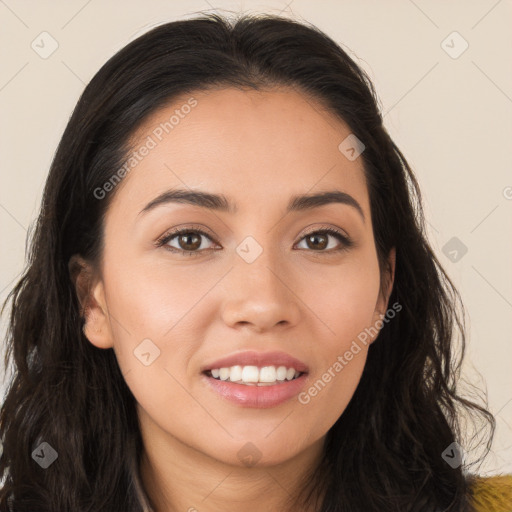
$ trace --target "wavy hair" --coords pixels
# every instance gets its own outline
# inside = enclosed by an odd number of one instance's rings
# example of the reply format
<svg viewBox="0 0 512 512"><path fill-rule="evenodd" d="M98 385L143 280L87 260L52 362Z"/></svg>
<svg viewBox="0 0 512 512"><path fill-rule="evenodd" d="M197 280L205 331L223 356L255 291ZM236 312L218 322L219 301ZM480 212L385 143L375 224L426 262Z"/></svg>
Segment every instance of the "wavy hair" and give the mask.
<svg viewBox="0 0 512 512"><path fill-rule="evenodd" d="M30 242L25 270L3 304L2 311L11 303L6 342L5 368L11 362L14 370L0 411L0 436L4 447L0 459L0 511L142 512L150 503L140 482L139 467L143 447L133 395L124 380L113 350L96 349L83 335L84 320L68 264L75 253L98 265L104 242L103 220L116 189L99 201L95 194L123 164L130 150L130 137L148 116L181 95L209 89L290 87L325 106L328 112L345 122L366 147L362 159L370 201L372 220L382 282L390 249L396 247L396 269L390 303L399 302L403 310L382 328L377 341L370 346L366 365L352 400L327 434L323 461L305 479L300 496L292 496L291 506L313 505L320 512L471 511L469 463L452 469L441 455L455 441L471 453L462 432L462 416L468 414L491 430L476 444L490 450L496 421L487 408L460 395L459 376L465 348L465 312L459 295L428 243L419 186L409 165L385 128L372 81L342 47L313 25L267 14L242 15L232 21L218 15L200 13L200 17L163 24L136 38L108 60L86 86L66 127L54 157L44 189L40 212ZM44 440L58 453L57 461L44 470L35 461L34 454Z"/></svg>

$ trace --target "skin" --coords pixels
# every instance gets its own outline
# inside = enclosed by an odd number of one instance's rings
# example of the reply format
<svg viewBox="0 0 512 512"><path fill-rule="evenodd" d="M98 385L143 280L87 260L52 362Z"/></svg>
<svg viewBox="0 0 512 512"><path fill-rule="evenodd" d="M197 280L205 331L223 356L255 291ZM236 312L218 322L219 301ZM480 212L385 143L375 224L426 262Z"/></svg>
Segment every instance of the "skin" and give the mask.
<svg viewBox="0 0 512 512"><path fill-rule="evenodd" d="M345 410L359 382L369 347L361 344L361 351L306 405L295 398L270 409L246 408L226 401L206 387L199 370L207 362L244 350L284 350L309 365L308 387L321 378L364 329L374 325L388 307L395 267L394 249L388 257L392 269L388 288L380 295L380 275L361 157L350 162L337 147L351 132L348 126L327 113L318 103L288 88L263 91L229 89L194 93L198 103L120 183L105 218L105 249L100 268L90 270L86 261L76 283L86 314L85 335L99 349L113 348L126 381L136 399L145 449L141 470L142 480L157 512L184 511L194 507L200 512L240 509L245 511L280 510L288 496L297 492L299 477L319 460L327 432ZM168 203L139 216L139 212L159 194L176 186L223 194L239 206L237 215L184 204ZM154 245L156 240L175 226L199 225L213 236L203 237L197 256L180 255ZM290 196L335 189L349 193L362 207L366 220L351 205L333 203L308 211L284 214ZM136 148L190 96L186 96L153 114L131 137ZM336 253L331 250L344 245L333 236L308 245L306 234L327 227L337 228L354 240L354 246ZM250 265L236 253L236 247L249 235L264 249L261 255ZM144 339L151 339L161 354L147 367L132 353ZM260 460L250 468L236 455L249 440L260 452ZM187 240L176 236L168 245L189 248Z"/></svg>

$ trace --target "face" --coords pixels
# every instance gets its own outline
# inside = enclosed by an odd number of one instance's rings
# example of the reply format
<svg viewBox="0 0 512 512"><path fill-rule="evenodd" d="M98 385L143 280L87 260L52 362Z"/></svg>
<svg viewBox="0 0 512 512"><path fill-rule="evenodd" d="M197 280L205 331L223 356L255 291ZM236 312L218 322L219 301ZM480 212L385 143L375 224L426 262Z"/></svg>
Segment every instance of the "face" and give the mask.
<svg viewBox="0 0 512 512"><path fill-rule="evenodd" d="M349 127L326 112L319 104L289 89L276 89L263 92L229 89L194 93L151 115L132 137L133 146L140 156L118 186L105 218L105 247L98 277L91 283L85 334L99 348L113 348L126 381L136 400L139 414L148 431L158 432L162 439L175 439L199 452L229 464L242 465L243 448L260 464L274 464L290 459L322 439L344 411L359 382L373 336L360 337L384 315L391 287L380 295L380 275L372 227L369 200L361 158L349 159L337 147L351 133ZM228 385L235 397L235 402L222 395L202 371L218 359L244 352L285 352L307 366L299 387L284 383L265 386ZM230 208L206 208L200 205L162 199L161 194L177 189L224 196ZM303 208L288 208L293 197L340 191L343 199L323 204L302 202ZM274 403L269 396L280 396L277 386L289 386L292 395ZM261 394L261 402L249 402L248 391ZM185 228L185 234L175 235L172 230ZM394 269L394 254L389 257Z"/></svg>

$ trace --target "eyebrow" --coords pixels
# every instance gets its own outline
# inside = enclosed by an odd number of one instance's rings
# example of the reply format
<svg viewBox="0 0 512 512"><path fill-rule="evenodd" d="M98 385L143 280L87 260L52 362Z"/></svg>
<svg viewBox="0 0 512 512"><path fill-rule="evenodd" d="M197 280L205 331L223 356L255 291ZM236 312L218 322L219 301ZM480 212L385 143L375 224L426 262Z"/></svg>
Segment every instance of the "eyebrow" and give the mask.
<svg viewBox="0 0 512 512"><path fill-rule="evenodd" d="M237 206L229 201L223 194L214 194L196 190L172 189L161 194L147 204L139 214L144 214L154 209L159 206L170 203L183 203L201 207L206 209L235 214L238 210ZM348 205L356 209L365 223L365 216L362 208L355 198L344 192L336 190L331 190L318 193L292 196L287 207L287 213L292 212L297 212L309 210L329 204L335 203Z"/></svg>

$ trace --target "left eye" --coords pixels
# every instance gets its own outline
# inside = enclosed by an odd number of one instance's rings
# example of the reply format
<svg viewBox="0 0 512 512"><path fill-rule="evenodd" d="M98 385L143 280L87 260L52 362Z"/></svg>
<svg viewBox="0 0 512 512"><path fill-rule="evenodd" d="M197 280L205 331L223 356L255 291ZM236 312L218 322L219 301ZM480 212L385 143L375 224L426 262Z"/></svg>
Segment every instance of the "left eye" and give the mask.
<svg viewBox="0 0 512 512"><path fill-rule="evenodd" d="M341 243L341 247L335 248L330 247L320 247L326 249L328 248L332 250L326 251L316 251L319 252L325 252L329 253L342 251L347 249L353 245L352 240L347 236L336 230L332 228L325 228L327 229L318 230L305 235L301 240L306 240L306 243L310 242L313 240L317 241L322 239L327 240L329 236L337 239ZM324 244L320 243L321 246Z"/></svg>
<svg viewBox="0 0 512 512"><path fill-rule="evenodd" d="M158 247L165 246L166 249L172 252L193 255L197 255L207 249L201 249L203 236L212 241L211 236L205 232L199 229L184 228L165 235L156 242ZM307 245L311 244L317 247L312 252L330 253L348 250L353 244L352 240L347 236L332 228L326 228L311 232L302 237L300 242L305 241ZM338 248L329 247L328 237L336 238L341 243ZM178 246L168 245L173 239L177 239Z"/></svg>

